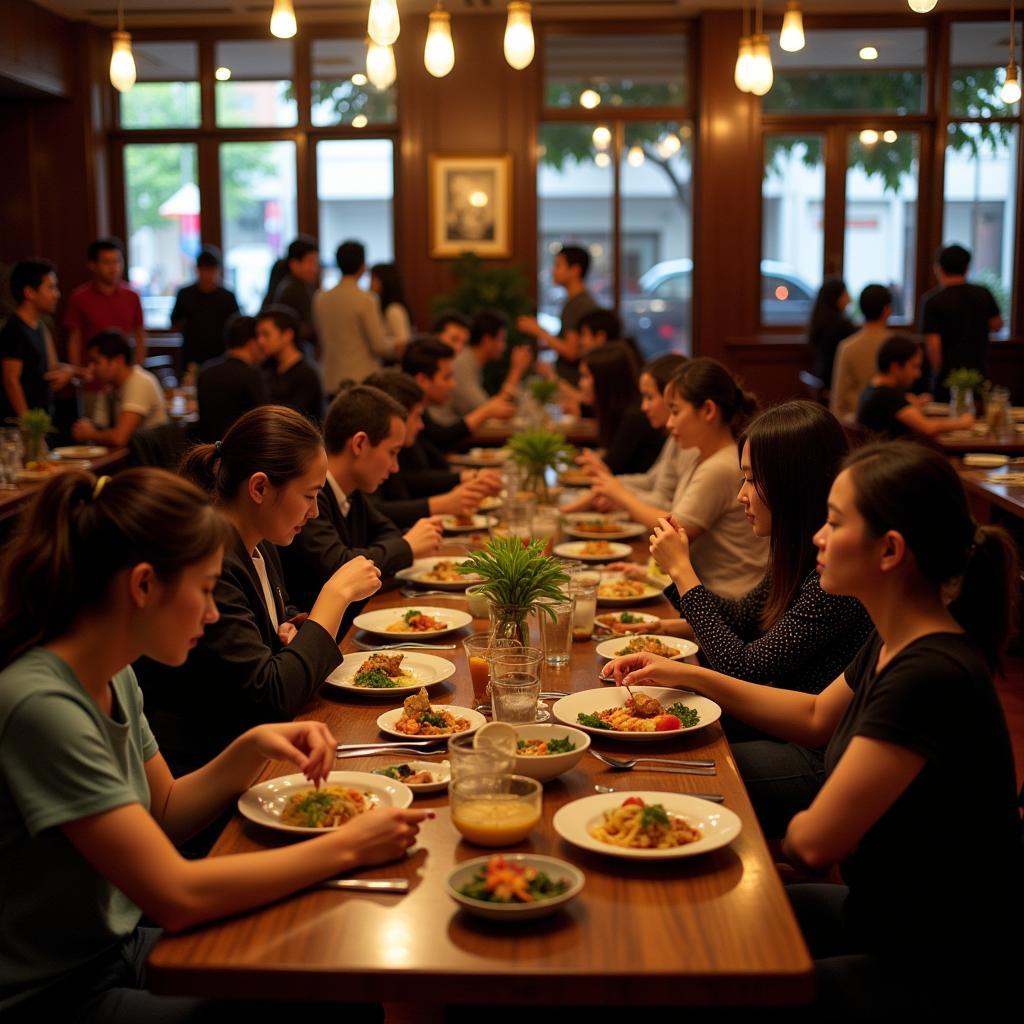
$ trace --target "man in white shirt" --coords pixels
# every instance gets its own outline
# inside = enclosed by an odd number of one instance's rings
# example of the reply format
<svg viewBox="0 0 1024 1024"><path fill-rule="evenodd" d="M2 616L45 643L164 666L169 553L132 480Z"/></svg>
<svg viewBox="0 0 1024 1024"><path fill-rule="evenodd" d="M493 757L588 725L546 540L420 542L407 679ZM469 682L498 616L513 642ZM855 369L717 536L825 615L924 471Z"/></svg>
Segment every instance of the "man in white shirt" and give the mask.
<svg viewBox="0 0 1024 1024"><path fill-rule="evenodd" d="M850 424L856 422L859 397L877 372L876 361L879 348L893 333L887 325L892 306L892 294L888 288L879 284L870 284L861 291L859 305L865 322L862 328L841 342L837 350L830 393L830 411L842 422Z"/></svg>
<svg viewBox="0 0 1024 1024"><path fill-rule="evenodd" d="M122 331L110 330L96 335L87 343L87 362L95 381L112 389L99 399L93 420L80 419L71 427L74 440L118 447L126 446L136 431L161 425L169 421L160 383L154 375L133 362L132 345Z"/></svg>
<svg viewBox="0 0 1024 1024"><path fill-rule="evenodd" d="M365 269L365 248L360 242L346 240L338 247L336 256L342 278L334 288L316 293L313 302L313 321L320 346L325 391L329 397L337 393L341 381L347 379L360 382L381 367L381 358L402 355L387 337L377 295L359 288L358 282Z"/></svg>

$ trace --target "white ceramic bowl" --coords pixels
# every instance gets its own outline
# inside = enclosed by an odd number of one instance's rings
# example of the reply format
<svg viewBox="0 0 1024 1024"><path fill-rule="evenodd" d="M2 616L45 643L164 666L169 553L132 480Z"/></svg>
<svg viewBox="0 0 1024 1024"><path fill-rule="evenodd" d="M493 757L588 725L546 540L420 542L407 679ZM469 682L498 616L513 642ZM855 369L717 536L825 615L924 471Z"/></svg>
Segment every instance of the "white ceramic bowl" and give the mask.
<svg viewBox="0 0 1024 1024"><path fill-rule="evenodd" d="M535 919L552 913L569 903L578 896L584 885L585 877L581 871L572 865L556 858L533 854L504 854L505 860L518 866L537 868L556 880L563 879L570 883L565 893L546 900L530 903L495 903L478 900L462 894L459 889L469 883L491 858L486 856L462 862L447 876L446 887L449 896L469 912L483 918L502 921L521 921Z"/></svg>
<svg viewBox="0 0 1024 1024"><path fill-rule="evenodd" d="M517 739L543 739L568 737L575 745L575 749L567 752L539 756L517 755L514 770L516 774L527 776L543 783L551 780L574 768L591 745L590 736L578 729L572 727L547 723L547 724L516 725Z"/></svg>

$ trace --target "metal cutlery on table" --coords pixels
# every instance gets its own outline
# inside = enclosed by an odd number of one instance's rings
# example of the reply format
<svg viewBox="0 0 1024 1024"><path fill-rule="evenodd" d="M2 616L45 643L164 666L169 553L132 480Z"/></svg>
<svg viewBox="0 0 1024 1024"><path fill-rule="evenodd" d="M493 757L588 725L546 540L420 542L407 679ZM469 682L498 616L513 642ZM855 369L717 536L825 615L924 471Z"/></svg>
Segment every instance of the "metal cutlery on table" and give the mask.
<svg viewBox="0 0 1024 1024"><path fill-rule="evenodd" d="M712 760L693 760L651 757L640 757L628 759L611 758L590 748L589 753L603 763L616 770L624 771L633 769L642 762L649 766L644 770L653 771L662 771L686 774L698 774L711 775L716 774L716 762Z"/></svg>
<svg viewBox="0 0 1024 1024"><path fill-rule="evenodd" d="M400 589L400 594L404 597L416 598L428 596L437 596L451 598L466 599L464 591L455 590L425 590L417 588L404 587Z"/></svg>
<svg viewBox="0 0 1024 1024"><path fill-rule="evenodd" d="M699 792L697 793L684 793L681 795L692 796L718 803L725 803L725 796L722 794L706 793ZM606 794L616 793L621 792L613 788L601 785L595 785L594 790L599 793Z"/></svg>
<svg viewBox="0 0 1024 1024"><path fill-rule="evenodd" d="M445 754L446 750L442 748L432 749L398 747L387 748L368 747L364 748L336 752L336 759L344 759L358 757L401 755L405 756L426 757L439 756Z"/></svg>
<svg viewBox="0 0 1024 1024"><path fill-rule="evenodd" d="M364 650L372 652L378 652L403 649L448 650L456 650L456 644L437 644L411 641L402 643L372 644L355 639L352 643Z"/></svg>
<svg viewBox="0 0 1024 1024"><path fill-rule="evenodd" d="M330 878L320 883L320 888L367 892L403 894L408 892L410 887L409 880L404 878L384 879L348 879Z"/></svg>

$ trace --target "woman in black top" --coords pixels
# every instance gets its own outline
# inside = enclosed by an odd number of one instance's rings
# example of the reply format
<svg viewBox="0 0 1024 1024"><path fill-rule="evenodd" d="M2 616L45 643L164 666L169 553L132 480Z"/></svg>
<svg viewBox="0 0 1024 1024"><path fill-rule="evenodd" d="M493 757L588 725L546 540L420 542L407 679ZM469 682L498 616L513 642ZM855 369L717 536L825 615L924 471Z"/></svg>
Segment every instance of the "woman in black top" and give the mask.
<svg viewBox="0 0 1024 1024"><path fill-rule="evenodd" d="M815 301L808 326L808 342L814 351L814 373L823 382L825 389L830 386L834 361L839 344L846 338L855 332L856 328L844 312L851 300L844 283L840 277L828 277L823 282Z"/></svg>
<svg viewBox="0 0 1024 1024"><path fill-rule="evenodd" d="M581 361L579 386L583 402L593 407L597 418L599 444L605 449L604 463L612 474L646 472L656 460L664 443L664 433L653 428L641 408L642 397L639 390L637 361L631 349L621 341L590 350Z"/></svg>
<svg viewBox="0 0 1024 1024"><path fill-rule="evenodd" d="M684 686L705 694L756 727L807 745L827 744L827 780L811 806L790 821L782 851L796 867L815 873L839 863L847 886L795 885L791 895L818 965L819 1019L882 1019L913 1006L919 1019L990 1019L988 1003L1019 969L1022 886L1020 831L1012 752L1004 718L990 678L1014 624L1018 558L1006 532L974 523L957 473L941 455L911 442L868 445L848 458L829 495L828 520L815 536L823 590L860 599L878 631L844 672L819 695L758 686L647 655L620 658L609 667L619 683Z"/></svg>

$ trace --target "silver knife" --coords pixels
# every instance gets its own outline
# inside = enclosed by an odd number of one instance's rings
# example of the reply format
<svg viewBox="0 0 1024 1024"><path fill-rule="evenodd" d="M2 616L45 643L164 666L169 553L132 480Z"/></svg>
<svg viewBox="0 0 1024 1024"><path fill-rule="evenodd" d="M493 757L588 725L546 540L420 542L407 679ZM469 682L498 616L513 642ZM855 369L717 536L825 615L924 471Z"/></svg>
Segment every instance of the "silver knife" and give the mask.
<svg viewBox="0 0 1024 1024"><path fill-rule="evenodd" d="M650 765L634 769L637 771L661 772L673 774L679 774L700 775L707 776L716 774L716 769L692 768L687 767L679 768L674 768L656 765Z"/></svg>
<svg viewBox="0 0 1024 1024"><path fill-rule="evenodd" d="M409 880L404 878L384 879L347 879L331 878L320 883L321 888L337 889L349 891L356 891L390 893L408 893L410 886Z"/></svg>

